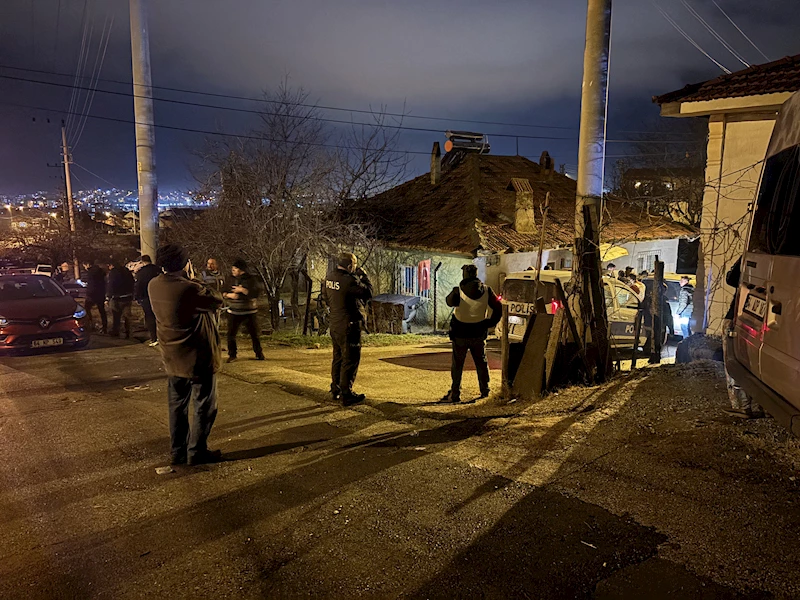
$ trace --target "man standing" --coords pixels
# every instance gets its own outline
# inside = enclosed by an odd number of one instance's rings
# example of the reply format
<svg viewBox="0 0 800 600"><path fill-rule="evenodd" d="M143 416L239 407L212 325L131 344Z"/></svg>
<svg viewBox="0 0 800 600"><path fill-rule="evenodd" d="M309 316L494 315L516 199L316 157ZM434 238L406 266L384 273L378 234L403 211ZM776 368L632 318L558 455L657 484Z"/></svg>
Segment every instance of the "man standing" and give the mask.
<svg viewBox="0 0 800 600"><path fill-rule="evenodd" d="M680 279L679 301L677 309L677 313L680 319L681 334L685 340L691 335L690 326L690 322L693 312L693 297L694 289L687 276L682 276Z"/></svg>
<svg viewBox="0 0 800 600"><path fill-rule="evenodd" d="M344 251L338 257L337 268L328 274L322 289L322 299L330 308L329 324L333 347L331 394L334 400L341 400L345 407L365 400L364 394L355 394L352 389L357 374L361 353L361 328L365 318L360 309L360 303L372 299L373 291L372 285L363 269L358 267L356 255Z"/></svg>
<svg viewBox="0 0 800 600"><path fill-rule="evenodd" d="M201 279L204 284L218 292L222 293L224 287L225 279L224 275L219 270L218 263L215 258L208 258L206 265L206 269L201 272Z"/></svg>
<svg viewBox="0 0 800 600"><path fill-rule="evenodd" d="M463 368L467 353L471 353L477 372L481 398L487 397L490 393L488 363L485 352L485 342L489 328L496 326L502 315L502 304L490 287L484 285L478 278L476 265L469 264L462 267L463 279L458 287L454 288L445 300L448 306L455 307L451 320L449 333L452 343L451 390L442 398L441 402L460 403L460 392Z"/></svg>
<svg viewBox="0 0 800 600"><path fill-rule="evenodd" d="M169 422L171 446L171 465L184 464L194 465L220 461L221 452L208 450L207 441L217 413L216 400L216 373L219 369L221 361L219 332L214 314L223 302L219 293L192 279L193 273L187 254L179 246L167 245L157 250L157 264L164 272L153 279L148 286L148 295L156 318L159 346L168 380ZM193 399L194 406L191 430L188 416L189 406Z"/></svg>
<svg viewBox="0 0 800 600"><path fill-rule="evenodd" d="M237 347L236 336L240 327L243 323L251 338L256 360L263 361L264 357L259 337L260 330L258 325L257 312L257 299L260 294L260 286L256 277L248 273L248 268L245 260L239 259L233 263L232 274L235 280L230 292L223 295L228 301L228 327L227 340L229 357L227 362L234 362L237 358Z"/></svg>
<svg viewBox="0 0 800 600"><path fill-rule="evenodd" d="M92 264L86 263L86 296L85 308L94 329L94 323L92 319L92 308L96 307L100 316L101 324L101 331L103 334L107 333L107 316L105 308L106 288L106 274L96 259Z"/></svg>
<svg viewBox="0 0 800 600"><path fill-rule="evenodd" d="M122 322L124 320L125 328L124 332L125 338L130 338L131 330L131 307L134 295L135 282L133 274L125 267L115 261L108 264L109 270L106 294L109 300L109 307L112 313L112 326L110 334L114 336L119 336Z"/></svg>
<svg viewBox="0 0 800 600"><path fill-rule="evenodd" d="M154 347L158 345L156 320L152 308L148 293L148 286L151 280L158 276L162 270L152 263L152 258L148 255L143 255L140 260L142 264L136 274L136 281L133 295L142 308L144 315L144 320L150 339L149 346Z"/></svg>
<svg viewBox="0 0 800 600"><path fill-rule="evenodd" d="M60 284L70 283L76 281L72 272L72 268L69 262L65 261L59 265L58 271L54 274L53 279Z"/></svg>

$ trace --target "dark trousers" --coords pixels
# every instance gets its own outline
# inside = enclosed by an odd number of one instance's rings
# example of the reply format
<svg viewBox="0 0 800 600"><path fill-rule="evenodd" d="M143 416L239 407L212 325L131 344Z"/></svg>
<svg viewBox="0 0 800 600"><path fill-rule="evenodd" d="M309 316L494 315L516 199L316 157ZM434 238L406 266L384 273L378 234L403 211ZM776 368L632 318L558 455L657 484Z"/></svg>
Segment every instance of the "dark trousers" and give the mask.
<svg viewBox="0 0 800 600"><path fill-rule="evenodd" d="M352 389L357 373L361 356L361 330L359 324L352 324L345 330L331 330L331 335L333 346L333 356L331 373L332 379L331 392L335 394L349 395L353 393Z"/></svg>
<svg viewBox="0 0 800 600"><path fill-rule="evenodd" d="M452 384L451 391L453 396L457 398L460 396L460 391L463 369L467 353L471 353L473 361L476 367L479 385L482 393L488 393L489 389L489 374L488 363L485 351L485 340L481 338L452 338L452 359L451 372Z"/></svg>
<svg viewBox="0 0 800 600"><path fill-rule="evenodd" d="M124 332L126 337L130 337L132 322L132 299L128 298L111 298L109 301L109 307L112 313L112 320L111 335L119 335L122 322L124 320L125 327Z"/></svg>
<svg viewBox="0 0 800 600"><path fill-rule="evenodd" d="M156 325L156 321L149 298L144 298L140 303L143 310L145 325L150 337L151 342L157 341Z"/></svg>
<svg viewBox="0 0 800 600"><path fill-rule="evenodd" d="M105 308L105 300L94 299L86 297L85 308L91 324L91 329L94 330L94 321L92 315L92 308L97 308L100 317L103 334L107 331L107 314Z"/></svg>
<svg viewBox="0 0 800 600"><path fill-rule="evenodd" d="M247 331L251 338L252 342L253 350L256 356L261 356L263 352L259 337L259 330L257 314L236 315L232 313L228 313L228 330L227 335L228 353L230 357L237 357L237 347L236 336L241 325L244 324Z"/></svg>
<svg viewBox="0 0 800 600"><path fill-rule="evenodd" d="M172 457L181 459L194 456L207 450L207 440L217 415L216 396L216 378L213 372L196 378L168 377L169 425ZM189 405L193 402L193 418L190 430L189 415Z"/></svg>

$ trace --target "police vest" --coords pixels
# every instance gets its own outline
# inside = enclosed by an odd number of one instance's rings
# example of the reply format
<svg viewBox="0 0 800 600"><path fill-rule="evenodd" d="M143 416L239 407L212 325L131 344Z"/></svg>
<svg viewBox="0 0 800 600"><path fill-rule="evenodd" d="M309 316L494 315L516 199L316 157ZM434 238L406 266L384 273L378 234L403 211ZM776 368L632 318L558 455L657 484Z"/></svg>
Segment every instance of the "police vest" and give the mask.
<svg viewBox="0 0 800 600"><path fill-rule="evenodd" d="M462 323L478 323L486 319L489 305L488 302L488 289L484 287L482 295L477 299L469 298L459 287L460 302L454 311L455 318Z"/></svg>

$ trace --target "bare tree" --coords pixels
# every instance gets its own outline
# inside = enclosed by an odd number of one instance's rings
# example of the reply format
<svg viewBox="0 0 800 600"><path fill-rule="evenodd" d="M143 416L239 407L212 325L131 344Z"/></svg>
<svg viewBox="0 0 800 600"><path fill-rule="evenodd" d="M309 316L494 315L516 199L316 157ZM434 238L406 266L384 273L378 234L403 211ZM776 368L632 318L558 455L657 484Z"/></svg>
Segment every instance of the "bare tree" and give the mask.
<svg viewBox="0 0 800 600"><path fill-rule="evenodd" d="M297 285L298 273L304 272L309 258L330 256L340 248L361 246L369 237L363 226L348 221L347 206L349 201L392 184L405 167L404 154L394 151L399 130L387 127L385 116L378 114L369 125L352 125L348 131L337 136L328 126L303 89L292 90L284 81L274 94L265 94L259 126L246 137L209 141L202 154L205 169L201 192L217 198L216 205L198 219L177 227L177 235L190 250L216 256L229 264L238 257L244 258L261 278L270 305L272 328L279 328L279 303L281 291L288 279Z"/></svg>

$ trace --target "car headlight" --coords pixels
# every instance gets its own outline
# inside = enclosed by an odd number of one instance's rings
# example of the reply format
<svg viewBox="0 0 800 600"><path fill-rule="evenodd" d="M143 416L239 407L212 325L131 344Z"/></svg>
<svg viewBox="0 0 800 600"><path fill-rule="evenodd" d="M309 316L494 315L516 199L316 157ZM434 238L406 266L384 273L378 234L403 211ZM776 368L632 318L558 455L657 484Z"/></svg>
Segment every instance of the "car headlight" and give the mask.
<svg viewBox="0 0 800 600"><path fill-rule="evenodd" d="M0 317L0 327L8 325L8 320L4 317Z"/></svg>
<svg viewBox="0 0 800 600"><path fill-rule="evenodd" d="M74 315L73 313L73 318L77 319L81 319L85 317L86 317L86 311L82 306L78 305L75 310Z"/></svg>

